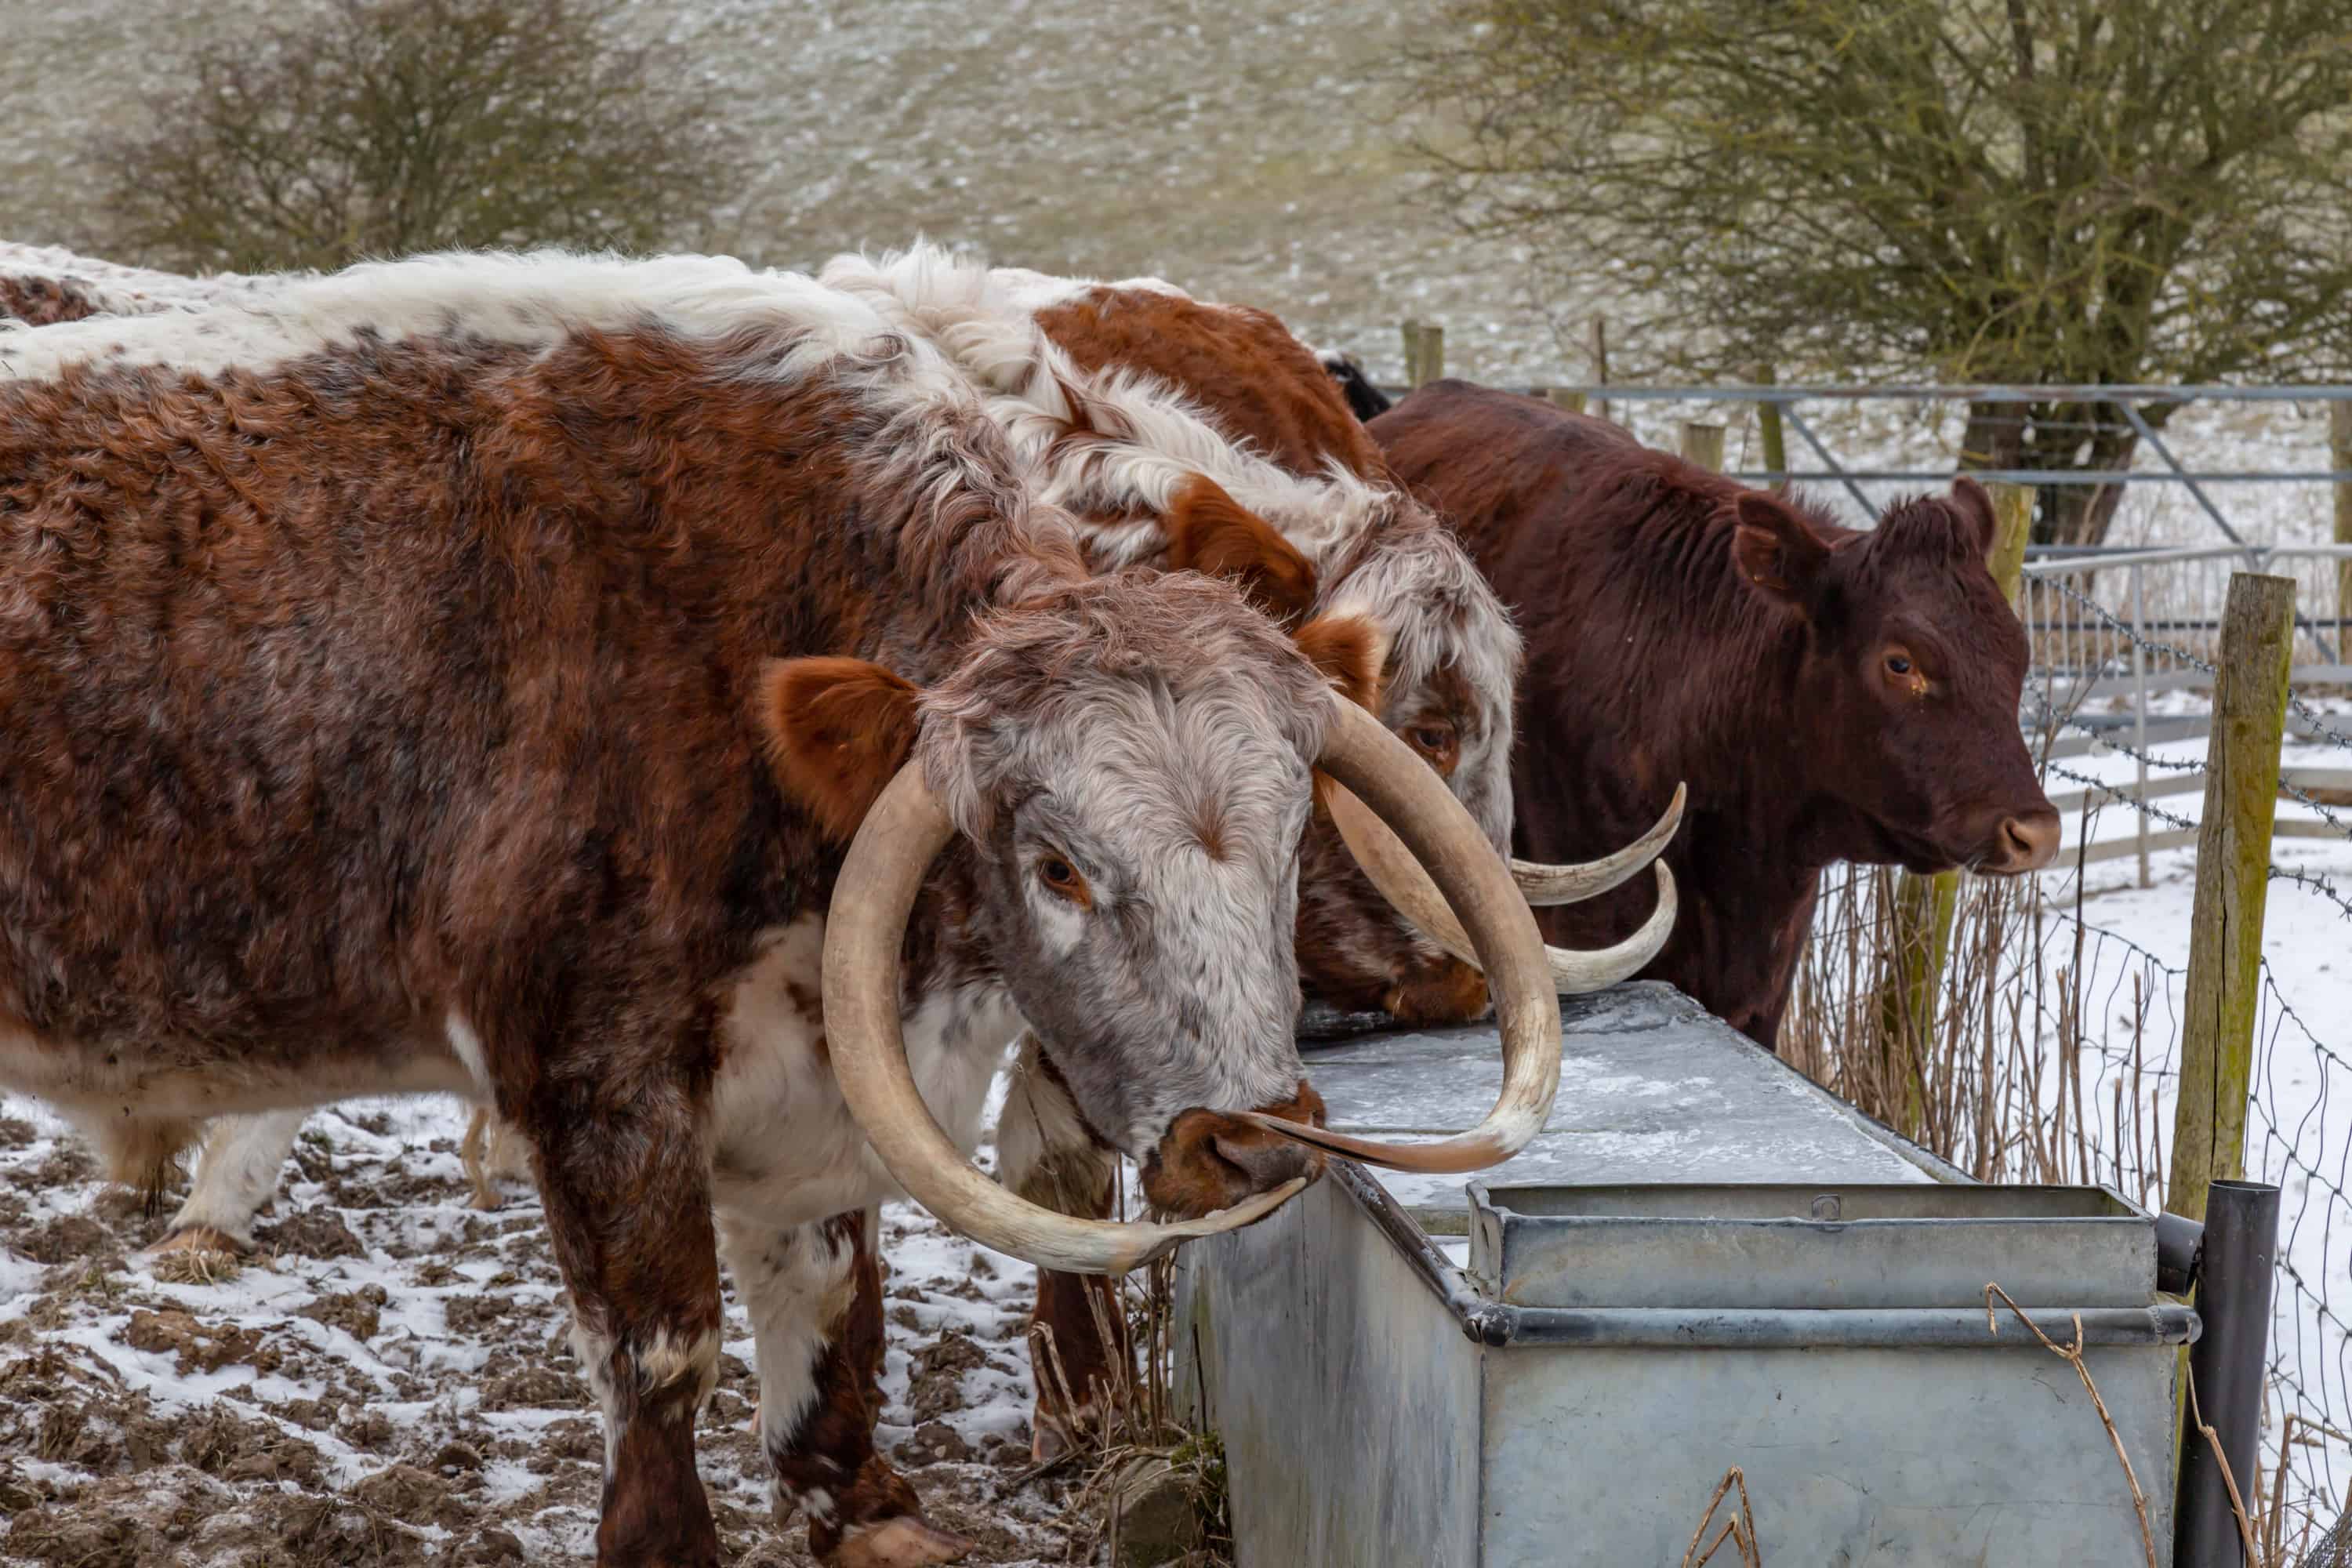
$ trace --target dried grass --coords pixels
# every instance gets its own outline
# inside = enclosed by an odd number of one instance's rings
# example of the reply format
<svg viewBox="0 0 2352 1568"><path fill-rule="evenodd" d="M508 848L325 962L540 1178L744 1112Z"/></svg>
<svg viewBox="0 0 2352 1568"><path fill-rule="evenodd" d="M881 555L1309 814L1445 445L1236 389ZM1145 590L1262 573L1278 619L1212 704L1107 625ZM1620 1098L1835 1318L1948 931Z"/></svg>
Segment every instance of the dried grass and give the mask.
<svg viewBox="0 0 2352 1568"><path fill-rule="evenodd" d="M1678 1568L1706 1568L1727 1541L1735 1546L1742 1568L1761 1568L1762 1559L1744 1474L1738 1467L1732 1467L1717 1485ZM1702 1554L1699 1547L1727 1495L1736 1489L1738 1500L1736 1515L1725 1522Z"/></svg>
<svg viewBox="0 0 2352 1568"><path fill-rule="evenodd" d="M1162 1258L1118 1282L1133 1355L1122 1365L1115 1357L1100 1420L1080 1433L1070 1452L1015 1476L1013 1484L1073 1467L1083 1473L1066 1507L1066 1563L1120 1562L1125 1482L1141 1470L1163 1466L1190 1505L1198 1544L1177 1561L1186 1568L1231 1568L1233 1544L1223 1448L1204 1412L1196 1430L1174 1395L1175 1341L1172 1259ZM1041 1324L1033 1340L1033 1368L1064 1394L1064 1408L1071 1407L1069 1382L1049 1329ZM1097 1314L1097 1331L1105 1343L1118 1343L1100 1298L1088 1293Z"/></svg>

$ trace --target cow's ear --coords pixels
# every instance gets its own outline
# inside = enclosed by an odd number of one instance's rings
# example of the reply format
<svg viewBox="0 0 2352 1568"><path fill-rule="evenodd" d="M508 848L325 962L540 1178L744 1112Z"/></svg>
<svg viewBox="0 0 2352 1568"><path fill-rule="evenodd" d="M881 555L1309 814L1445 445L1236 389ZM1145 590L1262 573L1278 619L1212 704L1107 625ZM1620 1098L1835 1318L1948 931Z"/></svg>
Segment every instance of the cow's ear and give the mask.
<svg viewBox="0 0 2352 1568"><path fill-rule="evenodd" d="M1242 506L1207 476L1197 476L1185 482L1165 517L1169 567L1232 579L1267 615L1285 626L1295 625L1310 609L1316 590L1315 574L1308 559L1264 520Z"/></svg>
<svg viewBox="0 0 2352 1568"><path fill-rule="evenodd" d="M890 671L869 662L845 657L768 661L758 682L755 716L769 764L785 795L811 815L824 833L838 843L852 838L875 801L910 756L918 732L918 689Z"/></svg>
<svg viewBox="0 0 2352 1568"><path fill-rule="evenodd" d="M1294 634L1297 647L1343 696L1377 715L1381 673L1389 644L1385 633L1375 622L1359 614L1334 612L1316 618Z"/></svg>
<svg viewBox="0 0 2352 1568"><path fill-rule="evenodd" d="M1955 478L1949 501L1961 522L1964 542L1979 558L1989 557L1998 534L1998 521L1990 496L1982 485L1972 478L1964 475Z"/></svg>
<svg viewBox="0 0 2352 1568"><path fill-rule="evenodd" d="M1803 519L1777 497L1751 491L1738 498L1733 551L1739 574L1759 590L1802 612L1811 605L1830 551Z"/></svg>

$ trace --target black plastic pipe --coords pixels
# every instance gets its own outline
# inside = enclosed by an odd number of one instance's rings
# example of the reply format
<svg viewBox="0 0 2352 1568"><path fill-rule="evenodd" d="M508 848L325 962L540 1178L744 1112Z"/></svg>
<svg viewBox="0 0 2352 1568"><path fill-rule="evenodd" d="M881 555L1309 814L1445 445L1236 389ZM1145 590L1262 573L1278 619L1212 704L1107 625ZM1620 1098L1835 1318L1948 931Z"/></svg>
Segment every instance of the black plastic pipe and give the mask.
<svg viewBox="0 0 2352 1568"><path fill-rule="evenodd" d="M2196 1305L2203 1328L2189 1356L2198 1410L2215 1434L2242 1497L2252 1507L2265 1360L2271 1319L2280 1199L2276 1184L2218 1180L2211 1184L2199 1261ZM2213 1445L2192 1425L2184 1434L2175 1514L2174 1568L2242 1568L2243 1558L2239 1524Z"/></svg>

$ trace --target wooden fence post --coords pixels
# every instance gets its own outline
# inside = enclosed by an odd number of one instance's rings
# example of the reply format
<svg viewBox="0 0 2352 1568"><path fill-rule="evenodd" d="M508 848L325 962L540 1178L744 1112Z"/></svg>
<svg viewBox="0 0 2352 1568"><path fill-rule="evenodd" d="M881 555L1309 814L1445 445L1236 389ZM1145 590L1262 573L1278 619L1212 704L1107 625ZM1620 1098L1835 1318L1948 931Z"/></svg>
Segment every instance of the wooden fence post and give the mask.
<svg viewBox="0 0 2352 1568"><path fill-rule="evenodd" d="M1418 370L1421 341L1421 323L1416 318L1407 318L1400 324L1403 356L1403 381L1408 389L1416 388L1422 384Z"/></svg>
<svg viewBox="0 0 2352 1568"><path fill-rule="evenodd" d="M1597 312L1591 318L1590 332L1591 356L1591 381L1595 389L1608 385L1608 371L1605 319ZM1605 396L1595 392L1589 411L1594 416L1604 419L1609 417L1609 405Z"/></svg>
<svg viewBox="0 0 2352 1568"><path fill-rule="evenodd" d="M1899 1096L1888 1104L1900 1131L1916 1137L1923 1121L1922 1077L1958 908L1959 872L1950 871L1926 876L1906 871L1896 877L1890 934L1890 973L1879 1004L1880 1053L1888 1077L1900 1084ZM1987 486L1994 500L1997 526L1987 565L2014 611L2021 605L2022 567L2036 493L2031 487L1997 483Z"/></svg>
<svg viewBox="0 0 2352 1568"><path fill-rule="evenodd" d="M1785 484L1789 469L1781 409L1775 404L1759 404L1759 426L1762 452L1762 466L1770 477L1769 482L1776 487ZM1770 365L1757 367L1754 383L1760 386L1776 385L1776 372Z"/></svg>
<svg viewBox="0 0 2352 1568"><path fill-rule="evenodd" d="M2330 403L2330 467L2338 473L2352 471L2352 401L2337 400ZM2352 482L2338 481L2333 486L2334 499L2333 542L2352 547ZM2336 615L2339 649L2348 625L2352 625L2352 558L2337 562Z"/></svg>
<svg viewBox="0 0 2352 1568"><path fill-rule="evenodd" d="M1424 323L1420 326L1418 350L1412 385L1417 387L1444 376L1444 335L1443 326L1433 323Z"/></svg>
<svg viewBox="0 0 2352 1568"><path fill-rule="evenodd" d="M1585 413L1585 395L1582 391L1564 388L1552 388L1548 390L1548 398L1553 405L1564 411L1575 414Z"/></svg>
<svg viewBox="0 0 2352 1568"><path fill-rule="evenodd" d="M2167 1210L2203 1221L2210 1182L2242 1178L2254 1026L2259 1003L2261 949L2292 648L2295 582L2287 577L2238 572L2230 580L2224 610L2199 843L2171 1169L2164 1200Z"/></svg>
<svg viewBox="0 0 2352 1568"><path fill-rule="evenodd" d="M1680 426L1680 455L1687 461L1714 472L1721 472L1724 468L1727 428L1721 423L1683 421Z"/></svg>

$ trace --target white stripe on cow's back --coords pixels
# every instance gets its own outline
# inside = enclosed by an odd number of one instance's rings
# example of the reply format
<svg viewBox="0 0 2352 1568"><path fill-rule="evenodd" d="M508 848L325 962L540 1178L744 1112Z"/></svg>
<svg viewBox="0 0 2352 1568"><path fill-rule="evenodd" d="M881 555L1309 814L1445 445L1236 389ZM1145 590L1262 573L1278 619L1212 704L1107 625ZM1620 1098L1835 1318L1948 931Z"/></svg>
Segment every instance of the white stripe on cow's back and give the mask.
<svg viewBox="0 0 2352 1568"><path fill-rule="evenodd" d="M297 277L196 302L191 307L0 331L0 376L48 381L74 363L158 365L209 376L229 369L263 372L371 334L389 341L428 336L551 348L582 331L620 331L651 324L693 338L751 327L779 327L807 334L806 342L763 370L783 380L803 376L828 359L871 348L891 327L872 306L803 275L752 269L734 258L677 255L641 260L541 249L530 252L455 252L359 265L331 275Z"/></svg>
<svg viewBox="0 0 2352 1568"><path fill-rule="evenodd" d="M302 275L272 276L219 273L191 277L82 256L64 247L0 241L0 278L39 279L77 287L98 310L112 315L141 315L158 311L195 310L226 300L257 298Z"/></svg>
<svg viewBox="0 0 2352 1568"><path fill-rule="evenodd" d="M1160 378L1123 369L1087 374L1038 326L1037 312L1104 286L1015 268L992 268L933 245L919 244L903 252L838 256L819 273L824 282L871 301L904 329L932 341L986 391L990 414L1007 433L1022 463L1041 481L1041 499L1077 510L1166 511L1188 480L1205 475L1272 525L1320 568L1392 512L1404 500L1395 489L1365 479L1333 461L1321 476L1300 476L1278 465ZM1153 521L1084 527L1092 548L1110 566L1148 561L1166 543ZM1153 289L1189 299L1171 284L1146 279L1107 287ZM1108 439L1071 442L1065 437L1084 424Z"/></svg>

